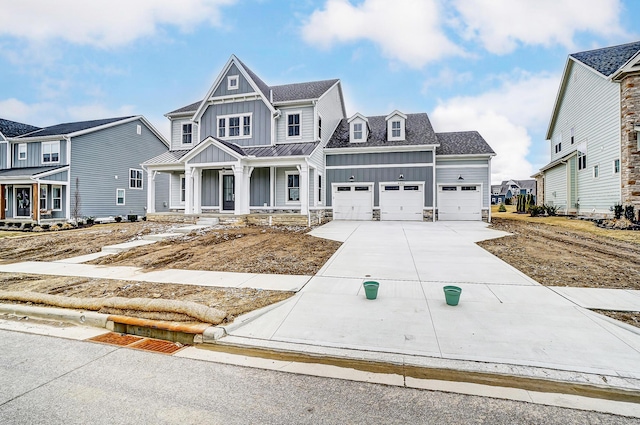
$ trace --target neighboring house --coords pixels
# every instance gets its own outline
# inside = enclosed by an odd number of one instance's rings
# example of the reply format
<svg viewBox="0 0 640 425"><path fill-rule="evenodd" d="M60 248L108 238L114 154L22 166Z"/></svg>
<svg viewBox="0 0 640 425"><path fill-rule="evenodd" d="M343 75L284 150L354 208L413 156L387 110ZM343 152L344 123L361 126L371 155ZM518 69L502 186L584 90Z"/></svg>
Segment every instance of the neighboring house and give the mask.
<svg viewBox="0 0 640 425"><path fill-rule="evenodd" d="M536 180L511 180L507 181L503 181L498 185L492 185L491 188L492 193L491 196L491 204L503 204L512 198L522 194L523 195L533 194L534 198L534 203L537 195L537 184Z"/></svg>
<svg viewBox="0 0 640 425"><path fill-rule="evenodd" d="M568 57L546 135L549 144L551 160L535 176L541 189L538 204L546 203L558 207L560 213L604 215L610 214L610 207L618 203L640 205L640 142L638 136L640 126L640 41L628 44L572 54Z"/></svg>
<svg viewBox="0 0 640 425"><path fill-rule="evenodd" d="M434 210L440 204L440 219L489 219L490 160L495 153L477 132L435 133L426 114L404 114L396 110L387 116L367 117L357 114L347 119L340 79L273 86L269 86L236 57L232 55L202 100L165 114L171 122L171 150L142 163L149 175L148 196L150 206L166 201L172 211L197 216L205 213L268 216L268 220L285 215L298 222L321 222L330 218L339 219L423 220L435 219ZM154 188L154 181L162 175L170 177L169 193Z"/></svg>
<svg viewBox="0 0 640 425"><path fill-rule="evenodd" d="M0 119L0 219L26 222L65 221L78 217L89 216L146 215L146 178L140 164L151 155L168 151L168 143L143 116L139 116L126 117L69 123L40 128Z"/></svg>

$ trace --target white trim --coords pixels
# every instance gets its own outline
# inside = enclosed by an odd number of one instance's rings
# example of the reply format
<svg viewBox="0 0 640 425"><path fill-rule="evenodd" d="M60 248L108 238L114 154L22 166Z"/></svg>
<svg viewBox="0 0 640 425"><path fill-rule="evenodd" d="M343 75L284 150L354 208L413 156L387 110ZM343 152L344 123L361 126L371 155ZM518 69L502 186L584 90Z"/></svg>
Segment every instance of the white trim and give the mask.
<svg viewBox="0 0 640 425"><path fill-rule="evenodd" d="M28 150L28 146L27 143L19 143L18 146L18 151L17 160L20 161L26 161L28 158L27 154ZM21 158L21 154L24 153L24 158ZM24 152L22 152L22 148L24 148Z"/></svg>
<svg viewBox="0 0 640 425"><path fill-rule="evenodd" d="M227 90L238 90L239 88L239 75L231 75L227 76ZM236 84L231 84L234 83Z"/></svg>
<svg viewBox="0 0 640 425"><path fill-rule="evenodd" d="M302 185L301 172L298 170L285 170L285 176L284 187L285 191L284 196L285 205L301 205L301 190ZM288 177L291 175L298 175L298 201L289 201L289 194ZM296 186L292 187L293 188Z"/></svg>
<svg viewBox="0 0 640 425"><path fill-rule="evenodd" d="M315 194L315 206L320 206L325 205L325 197L324 191L325 187L321 185L325 184L326 186L326 182L324 178L324 174L318 169L316 169L315 176L315 180L314 191L318 191Z"/></svg>
<svg viewBox="0 0 640 425"><path fill-rule="evenodd" d="M60 143L58 139L57 141L41 142L41 162L43 165L54 164L60 164L60 158L61 154L60 149ZM50 147L49 151L50 161L44 161L45 150L45 146ZM52 158L55 152L53 148L55 146L57 146L57 152L58 160L53 162Z"/></svg>
<svg viewBox="0 0 640 425"><path fill-rule="evenodd" d="M235 192L237 187L237 183L235 180L235 175L234 170L224 169L219 170L219 204L218 209L220 213L226 213L235 214L236 207L235 202L236 202L235 197ZM223 175L230 175L234 176L234 189L233 196L234 208L231 210L223 210ZM213 206L212 209L215 209L215 206Z"/></svg>
<svg viewBox="0 0 640 425"><path fill-rule="evenodd" d="M440 146L439 144L430 144L426 145L413 145L391 146L379 146L357 147L359 146L340 148L324 148L325 153L330 155L343 154L379 153L382 152L395 151L399 152L422 151L434 151L434 148ZM459 157L462 158L469 158L469 155L461 155L459 156L451 156L451 158ZM440 154L437 158L441 158ZM485 158L490 155L486 155Z"/></svg>
<svg viewBox="0 0 640 425"><path fill-rule="evenodd" d="M38 201L38 206L39 210L45 210L47 209L48 201L48 193L47 186L49 185L41 185L39 181L38 184L38 190L39 194ZM46 189L44 191L45 196L44 197L45 204L44 208L40 206L40 202L42 199L41 195L42 193L42 189Z"/></svg>
<svg viewBox="0 0 640 425"><path fill-rule="evenodd" d="M17 184L19 185L13 185L13 218L31 218L31 212L33 208L30 204L29 211L29 215L27 216L18 216L17 213L17 195L16 193L17 189L24 188L29 188L29 189L31 193L31 197L30 202L33 202L33 186L31 185L21 185Z"/></svg>
<svg viewBox="0 0 640 425"><path fill-rule="evenodd" d="M301 140L303 137L303 124L302 126L303 117L302 110L293 110L285 112L285 140ZM289 117L295 115L299 115L299 121L297 125L299 128L299 134L294 136L289 136Z"/></svg>
<svg viewBox="0 0 640 425"><path fill-rule="evenodd" d="M208 101L208 106L215 105L234 103L250 101L261 100L261 96L254 92L249 93L221 96L213 98Z"/></svg>
<svg viewBox="0 0 640 425"><path fill-rule="evenodd" d="M227 140L248 139L252 138L253 132L252 130L253 126L253 112L248 112L244 113L236 114L220 115L216 116L215 121L216 124L215 127L216 128L215 133L218 138L226 141ZM238 132L238 136L228 136L230 128L229 121L232 118L238 118ZM249 133L248 135L244 135L244 117L250 117ZM221 119L223 119L225 123L225 135L220 137L220 129L219 124Z"/></svg>
<svg viewBox="0 0 640 425"><path fill-rule="evenodd" d="M51 207L52 211L62 211L62 200L63 196L62 185L52 185L51 192L52 190L51 199ZM54 195L54 191L57 187L60 191L60 198L59 196L60 202L60 208L55 208L55 199L57 199ZM69 194L67 194L67 198L70 198Z"/></svg>
<svg viewBox="0 0 640 425"><path fill-rule="evenodd" d="M38 179L55 174L66 171L69 171L69 167L68 165L57 169L44 172L37 174L36 177Z"/></svg>
<svg viewBox="0 0 640 425"><path fill-rule="evenodd" d="M340 169L359 169L382 168L387 168L420 167L426 167L433 166L432 162L427 163L418 163L396 164L383 164L361 165L351 165L329 166L325 166L325 170Z"/></svg>
<svg viewBox="0 0 640 425"><path fill-rule="evenodd" d="M469 154L447 155L437 155L437 159L440 160L446 160L465 159L469 160L478 159L485 159L485 160L495 156L497 154L493 153L491 154Z"/></svg>
<svg viewBox="0 0 640 425"><path fill-rule="evenodd" d="M436 168L440 169L453 168L488 168L490 164L486 163L488 164L468 164L466 165L462 164L456 165L452 164L440 165L436 165Z"/></svg>
<svg viewBox="0 0 640 425"><path fill-rule="evenodd" d="M144 183L143 176L144 174L142 169L129 168L128 180L129 182L129 189L136 190L143 190ZM140 182L140 187L135 186L131 186L132 180L138 181L139 180ZM131 174L132 170L136 172L136 177L132 178ZM137 176L138 172L140 175L140 177L138 180Z"/></svg>
<svg viewBox="0 0 640 425"><path fill-rule="evenodd" d="M183 173L178 175L178 188L179 194L178 198L180 207L185 205L186 197L186 178L185 173ZM183 182L184 184L184 190L183 187ZM183 198L184 195L184 200Z"/></svg>
<svg viewBox="0 0 640 425"><path fill-rule="evenodd" d="M126 204L126 190L123 188L117 188L116 191L116 206L125 206ZM118 201L120 197L118 194L119 191L123 191L123 195L122 198L123 202L121 203Z"/></svg>
<svg viewBox="0 0 640 425"><path fill-rule="evenodd" d="M180 146L183 147L193 147L194 145L194 130L195 124L191 121L188 122L184 121L179 121L180 123L181 128L180 137ZM191 138L191 142L187 143L184 143L184 137L186 134L190 134ZM186 125L191 126L191 132L189 133L185 133L184 128Z"/></svg>

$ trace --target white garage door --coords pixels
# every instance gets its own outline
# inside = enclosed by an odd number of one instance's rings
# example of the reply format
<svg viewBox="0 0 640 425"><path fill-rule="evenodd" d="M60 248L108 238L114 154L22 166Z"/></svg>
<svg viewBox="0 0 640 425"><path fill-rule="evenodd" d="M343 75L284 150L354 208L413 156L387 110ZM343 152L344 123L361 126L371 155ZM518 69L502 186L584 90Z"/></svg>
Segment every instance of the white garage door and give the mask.
<svg viewBox="0 0 640 425"><path fill-rule="evenodd" d="M334 184L332 192L333 218L336 220L372 220L373 216L372 212L373 202L373 185L346 185Z"/></svg>
<svg viewBox="0 0 640 425"><path fill-rule="evenodd" d="M481 185L444 185L438 187L438 220L449 221L460 221L464 220L469 221L476 221L482 219L481 208Z"/></svg>
<svg viewBox="0 0 640 425"><path fill-rule="evenodd" d="M384 183L380 184L380 204L381 220L412 221L423 221L424 191L424 183L412 183L408 182L399 184L395 183L388 184Z"/></svg>

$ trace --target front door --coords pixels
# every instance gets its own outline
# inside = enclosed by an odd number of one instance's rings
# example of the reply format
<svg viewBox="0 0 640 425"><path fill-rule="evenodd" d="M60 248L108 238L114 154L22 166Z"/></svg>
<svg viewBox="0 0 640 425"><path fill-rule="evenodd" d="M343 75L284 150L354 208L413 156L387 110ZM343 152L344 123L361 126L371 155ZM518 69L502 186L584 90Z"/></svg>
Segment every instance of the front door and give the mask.
<svg viewBox="0 0 640 425"><path fill-rule="evenodd" d="M222 189L223 201L223 210L227 211L235 209L235 203L234 180L234 175L229 174L225 174L223 177L223 185Z"/></svg>
<svg viewBox="0 0 640 425"><path fill-rule="evenodd" d="M31 217L31 201L32 203L31 194L31 187L20 187L16 189L16 217Z"/></svg>

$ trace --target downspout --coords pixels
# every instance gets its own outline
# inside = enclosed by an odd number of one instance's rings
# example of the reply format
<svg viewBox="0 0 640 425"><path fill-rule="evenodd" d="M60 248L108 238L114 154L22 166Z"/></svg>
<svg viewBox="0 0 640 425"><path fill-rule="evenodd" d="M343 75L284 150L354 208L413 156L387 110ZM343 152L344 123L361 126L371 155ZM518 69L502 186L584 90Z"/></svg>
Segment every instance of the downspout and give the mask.
<svg viewBox="0 0 640 425"><path fill-rule="evenodd" d="M492 213L491 206L491 162L492 158L493 157L489 156L488 165L488 187L489 195L488 216L488 223L491 223L491 211ZM483 203L484 201L484 195L483 197Z"/></svg>
<svg viewBox="0 0 640 425"><path fill-rule="evenodd" d="M70 220L71 204L70 205L71 199L71 177L72 173L71 162L71 138L68 136L64 136L64 138L67 142L67 165L69 166L68 173L67 183L68 183L66 192L66 203L65 201L66 206L65 219Z"/></svg>
<svg viewBox="0 0 640 425"><path fill-rule="evenodd" d="M436 172L436 148L434 145L433 150L433 156L432 161L433 167L433 181L432 186L433 184L432 206L432 222L434 222L435 224L436 218L436 201L437 195Z"/></svg>

